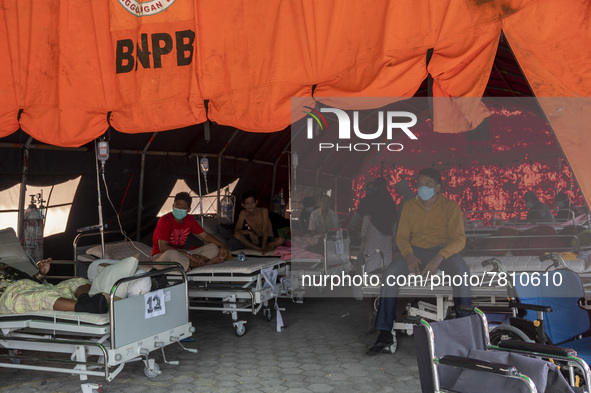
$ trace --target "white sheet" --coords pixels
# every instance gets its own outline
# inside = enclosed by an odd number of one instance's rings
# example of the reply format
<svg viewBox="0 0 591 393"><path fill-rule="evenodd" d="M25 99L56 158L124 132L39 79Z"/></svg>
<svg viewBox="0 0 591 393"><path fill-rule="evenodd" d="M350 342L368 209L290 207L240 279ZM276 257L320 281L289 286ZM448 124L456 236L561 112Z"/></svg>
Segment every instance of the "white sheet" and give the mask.
<svg viewBox="0 0 591 393"><path fill-rule="evenodd" d="M219 264L197 267L190 270L187 274L189 275L212 274L253 274L264 268L280 265L286 263L282 259L273 257L272 258L258 257L247 257L247 261L241 262L234 258Z"/></svg>

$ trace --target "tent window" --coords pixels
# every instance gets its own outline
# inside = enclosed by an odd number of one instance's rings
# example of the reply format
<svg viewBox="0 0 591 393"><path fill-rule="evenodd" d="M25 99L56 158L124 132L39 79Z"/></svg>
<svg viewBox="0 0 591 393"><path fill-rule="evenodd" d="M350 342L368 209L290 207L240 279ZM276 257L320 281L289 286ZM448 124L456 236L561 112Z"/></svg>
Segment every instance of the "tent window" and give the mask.
<svg viewBox="0 0 591 393"><path fill-rule="evenodd" d="M200 199L198 195L192 192L192 191L184 180L177 180L166 201L162 206L157 216L159 217L171 211L174 200L174 196L178 193L184 191L189 192L192 197L193 201L191 205L192 209L190 214L201 214ZM203 214L212 216L217 215L217 190L208 194L203 197ZM232 193L238 183L239 178L227 185L230 193ZM223 196L226 187L223 187L221 191L221 196Z"/></svg>
<svg viewBox="0 0 591 393"><path fill-rule="evenodd" d="M25 208L29 205L30 195L42 193L46 209L45 218L44 237L62 233L66 230L67 223L76 191L80 182L81 177L51 186L36 187L34 186L27 186L26 193ZM16 185L8 189L0 192L0 221L3 227L11 227L17 230L18 224L18 209L19 203L20 185Z"/></svg>

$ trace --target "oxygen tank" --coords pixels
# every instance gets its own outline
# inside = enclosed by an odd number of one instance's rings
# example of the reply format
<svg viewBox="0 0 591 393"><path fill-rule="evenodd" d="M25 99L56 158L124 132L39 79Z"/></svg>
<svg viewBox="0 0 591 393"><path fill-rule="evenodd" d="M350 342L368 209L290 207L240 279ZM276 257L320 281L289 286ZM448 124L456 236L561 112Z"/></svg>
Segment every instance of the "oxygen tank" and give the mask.
<svg viewBox="0 0 591 393"><path fill-rule="evenodd" d="M23 247L30 257L35 261L39 261L43 259L43 217L40 211L35 204L35 196L31 194L31 201L24 213L23 228L24 241L23 239Z"/></svg>
<svg viewBox="0 0 591 393"><path fill-rule="evenodd" d="M233 211L234 206L233 201L228 188L225 189L225 194L222 199L220 205L221 203L221 211L220 213L221 219L226 220L230 223L234 222L233 221Z"/></svg>

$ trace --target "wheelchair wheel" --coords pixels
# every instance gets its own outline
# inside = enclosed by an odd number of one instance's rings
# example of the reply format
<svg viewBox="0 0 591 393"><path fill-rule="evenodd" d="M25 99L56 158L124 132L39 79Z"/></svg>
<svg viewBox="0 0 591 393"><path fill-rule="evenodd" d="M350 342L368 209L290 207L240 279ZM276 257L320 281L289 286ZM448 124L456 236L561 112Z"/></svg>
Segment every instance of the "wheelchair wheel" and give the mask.
<svg viewBox="0 0 591 393"><path fill-rule="evenodd" d="M506 340L515 340L527 342L534 342L526 334L517 328L513 326L507 325L499 325L489 332L490 341L491 345L498 345L499 342Z"/></svg>

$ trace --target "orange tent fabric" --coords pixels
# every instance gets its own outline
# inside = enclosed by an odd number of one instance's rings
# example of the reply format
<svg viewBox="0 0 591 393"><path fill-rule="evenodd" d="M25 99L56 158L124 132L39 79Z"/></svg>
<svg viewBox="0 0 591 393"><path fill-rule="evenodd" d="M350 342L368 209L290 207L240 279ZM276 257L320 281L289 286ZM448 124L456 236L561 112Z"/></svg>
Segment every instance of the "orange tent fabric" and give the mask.
<svg viewBox="0 0 591 393"><path fill-rule="evenodd" d="M21 128L39 141L62 146L79 146L100 136L111 125L119 131L129 133L169 130L209 120L249 131L270 132L284 129L292 122L291 100L298 97L303 105L314 105L314 100L336 106L346 105L342 97L382 97L382 103L412 96L429 73L433 78L433 95L446 98L446 104L434 107L436 131L459 132L474 128L488 113L484 106L472 100L460 101L456 97L479 97L483 92L490 73L498 40L503 29L536 95L550 97L587 97L591 95L591 57L589 51L589 1L579 0L567 2L532 0L376 0L266 0L255 3L243 0L198 1L194 0L0 0L0 86L0 138ZM583 109L574 109L574 115L548 115L585 195L591 196L591 178L582 170L587 146L583 122L573 122ZM427 53L430 48L433 54L427 65ZM543 108L553 113L551 103Z"/></svg>

